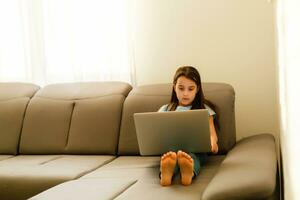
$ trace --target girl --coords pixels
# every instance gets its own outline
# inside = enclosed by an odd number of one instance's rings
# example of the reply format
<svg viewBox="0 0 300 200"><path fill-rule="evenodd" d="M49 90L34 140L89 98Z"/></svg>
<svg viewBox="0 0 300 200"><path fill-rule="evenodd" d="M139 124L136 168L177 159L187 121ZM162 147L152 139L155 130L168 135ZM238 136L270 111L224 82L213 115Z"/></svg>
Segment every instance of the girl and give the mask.
<svg viewBox="0 0 300 200"><path fill-rule="evenodd" d="M172 94L170 103L161 107L158 112L175 111L181 111L193 109L202 109L206 108L209 112L209 123L210 129L211 147L212 153L218 153L218 147L217 142L218 140L214 123L214 117L218 117L214 111L215 106L209 101L205 99L203 93L201 84L201 80L199 72L193 67L189 66L184 66L177 69L174 77ZM179 150L177 153L170 151L162 155L160 163L160 184L163 186L167 186L171 185L173 174L177 173L179 164L181 179L181 183L184 185L191 185L192 179L198 175L200 170L200 162L202 165L206 157L206 154L197 154L197 155Z"/></svg>

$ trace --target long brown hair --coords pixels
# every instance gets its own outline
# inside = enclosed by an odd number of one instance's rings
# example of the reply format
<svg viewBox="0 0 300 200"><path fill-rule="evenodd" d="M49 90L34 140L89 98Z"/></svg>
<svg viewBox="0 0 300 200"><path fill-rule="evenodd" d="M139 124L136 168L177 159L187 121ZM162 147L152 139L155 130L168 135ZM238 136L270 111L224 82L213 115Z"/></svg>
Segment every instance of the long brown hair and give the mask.
<svg viewBox="0 0 300 200"><path fill-rule="evenodd" d="M172 93L170 102L167 107L168 112L169 111L175 111L179 103L174 87L176 84L179 77L183 76L195 82L197 86L197 90L198 90L192 103L192 108L190 109L203 109L205 108L204 104L208 105L208 106L216 112L216 119L215 117L217 124L215 124L219 127L218 119L218 115L216 111L216 106L210 101L206 99L205 99L202 88L201 79L200 75L197 69L191 66L183 66L178 68L174 76L173 81Z"/></svg>

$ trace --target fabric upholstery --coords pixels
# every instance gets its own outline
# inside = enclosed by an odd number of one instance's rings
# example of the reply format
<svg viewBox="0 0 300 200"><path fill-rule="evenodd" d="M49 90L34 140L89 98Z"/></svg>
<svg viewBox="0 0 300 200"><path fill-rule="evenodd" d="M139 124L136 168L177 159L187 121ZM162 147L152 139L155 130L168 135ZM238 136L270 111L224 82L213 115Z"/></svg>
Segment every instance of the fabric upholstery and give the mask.
<svg viewBox="0 0 300 200"><path fill-rule="evenodd" d="M118 151L119 155L138 155L139 151L133 118L133 113L157 111L163 104L168 103L171 97L172 84L159 84L153 85L141 86L133 89L129 94L124 103L121 128L120 133L119 147ZM219 115L220 129L218 137L219 150L220 154L224 154L234 146L236 138L235 133L235 119L234 106L235 94L232 86L224 83L203 83L203 91L206 98L216 105L216 111Z"/></svg>

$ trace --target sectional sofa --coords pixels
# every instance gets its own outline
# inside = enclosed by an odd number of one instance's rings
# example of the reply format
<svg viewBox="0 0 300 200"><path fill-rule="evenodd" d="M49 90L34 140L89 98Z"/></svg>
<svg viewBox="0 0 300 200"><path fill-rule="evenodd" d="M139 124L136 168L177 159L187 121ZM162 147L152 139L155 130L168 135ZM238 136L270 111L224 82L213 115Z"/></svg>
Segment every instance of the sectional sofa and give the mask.
<svg viewBox="0 0 300 200"><path fill-rule="evenodd" d="M160 187L158 174L160 157L156 156L140 156L133 120L133 113L140 112L157 111L159 107L169 101L172 85L168 84L147 85L134 88L127 83L117 82L90 82L86 83L53 84L41 88L33 84L19 83L0 83L0 200L12 200L31 199L36 200L55 199L73 200L80 199L191 199L216 200L255 199L273 200L279 198L279 187L277 161L274 137L268 133L261 133L236 141L235 116L235 95L233 87L224 83L202 83L205 96L214 103L219 114L220 129L219 133L219 155L209 155L208 162L202 168L200 174L190 186L182 186L178 176L174 178L174 184L169 187Z"/></svg>

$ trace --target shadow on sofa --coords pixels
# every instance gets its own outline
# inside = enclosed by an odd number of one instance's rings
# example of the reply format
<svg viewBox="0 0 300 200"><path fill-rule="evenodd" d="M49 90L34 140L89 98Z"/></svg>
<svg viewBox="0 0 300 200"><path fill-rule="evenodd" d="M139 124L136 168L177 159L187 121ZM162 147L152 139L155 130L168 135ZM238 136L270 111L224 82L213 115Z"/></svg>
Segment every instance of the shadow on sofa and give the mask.
<svg viewBox="0 0 300 200"><path fill-rule="evenodd" d="M174 184L170 187L161 187L159 183L159 157L150 157L140 156L133 121L133 113L140 112L157 111L159 107L169 101L172 84L162 84L142 86L133 89L129 84L118 82L92 82L86 83L54 84L41 88L32 84L16 83L0 83L0 199L10 200L27 199L164 199L201 199L205 200L232 199L278 199L279 183L277 179L277 162L274 138L271 134L260 134L249 137L236 142L234 103L235 95L232 86L222 83L202 83L205 96L215 104L220 117L219 146L220 151L218 155L209 156L207 164L202 167L199 177L188 187L180 185L179 177L175 177Z"/></svg>

